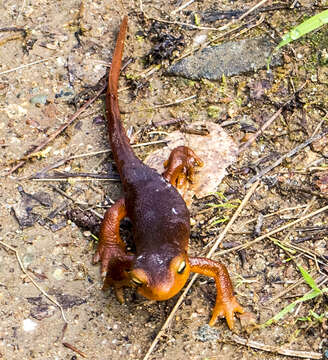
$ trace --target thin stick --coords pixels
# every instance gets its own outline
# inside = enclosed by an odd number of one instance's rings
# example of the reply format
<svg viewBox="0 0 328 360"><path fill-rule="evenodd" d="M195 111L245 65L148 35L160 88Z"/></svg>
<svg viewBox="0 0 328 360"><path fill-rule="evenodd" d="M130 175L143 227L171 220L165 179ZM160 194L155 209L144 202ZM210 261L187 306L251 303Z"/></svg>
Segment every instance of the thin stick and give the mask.
<svg viewBox="0 0 328 360"><path fill-rule="evenodd" d="M241 212L248 202L251 196L252 196L256 189L259 184L259 180L257 182L253 184L251 188L249 190L234 214L233 215L231 219L227 225L220 234L218 238L209 252L206 257L209 258L213 255L215 251L225 236L230 229L237 218L240 214Z"/></svg>
<svg viewBox="0 0 328 360"><path fill-rule="evenodd" d="M320 140L323 136L327 135L327 132L323 132L322 134L314 136L311 137L301 144L300 144L290 151L282 156L275 162L269 166L260 171L257 175L253 176L247 183L245 186L247 187L255 181L256 181L264 175L282 163L285 159L293 156L301 150L309 145L315 141Z"/></svg>
<svg viewBox="0 0 328 360"><path fill-rule="evenodd" d="M307 84L306 80L303 85L296 91L294 93L290 98L289 100L285 102L275 114L270 118L268 120L259 130L250 137L250 139L239 148L239 152L243 151L252 144L255 139L261 134L263 133L265 129L271 125L273 121L277 118L288 104L295 98L296 94L300 92ZM315 131L317 131L318 127L317 128ZM314 136L314 135L315 134L311 135Z"/></svg>
<svg viewBox="0 0 328 360"><path fill-rule="evenodd" d="M85 177L87 178L79 177L74 177L58 178L52 177L54 178L34 178L30 179L33 181L42 182L67 182L70 180L76 182L80 182L99 181L105 181L116 182L121 181L117 178L95 178Z"/></svg>
<svg viewBox="0 0 328 360"><path fill-rule="evenodd" d="M243 151L251 145L256 139L259 135L263 133L265 129L269 127L278 117L282 112L283 110L283 106L270 117L260 129L251 136L247 142L240 146L239 151L239 153Z"/></svg>
<svg viewBox="0 0 328 360"><path fill-rule="evenodd" d="M171 15L176 13L184 9L193 3L196 0L189 0L188 2L182 5L178 8L174 10L170 13Z"/></svg>
<svg viewBox="0 0 328 360"><path fill-rule="evenodd" d="M39 60L26 64L19 66L15 68L11 69L1 72L0 71L0 75L6 74L9 73L19 70L23 69L24 68L29 67L33 65L48 61L49 60L51 59L49 58L45 59L43 59Z"/></svg>
<svg viewBox="0 0 328 360"><path fill-rule="evenodd" d="M53 133L35 149L30 153L28 154L28 158L33 157L33 155L41 150L52 141L62 132L70 125L75 121L78 116L82 113L100 96L105 89L107 85L106 83L99 91L98 91L94 97L89 100L78 110L70 117L68 121L64 124L57 130ZM19 168L25 164L26 159L25 159L21 161L9 171L7 175L9 175L16 171Z"/></svg>
<svg viewBox="0 0 328 360"><path fill-rule="evenodd" d="M224 30L229 26L225 25L224 26L217 28L211 27L207 27L195 25L194 24L186 23L178 21L173 21L156 18L152 17L148 19L158 22L160 22L175 25L183 26L184 27L188 27L192 29L203 30L218 31L222 31Z"/></svg>
<svg viewBox="0 0 328 360"><path fill-rule="evenodd" d="M263 215L263 218L266 218L271 217L283 212L297 210L305 207L308 205L298 205L298 206L286 208L281 209L269 214ZM257 218L253 218L253 219L247 221L242 225L244 226L250 223L257 221ZM295 215L294 218L296 217ZM211 208L210 209L211 211Z"/></svg>
<svg viewBox="0 0 328 360"><path fill-rule="evenodd" d="M67 348L68 348L74 352L75 352L81 356L81 357L86 358L87 358L87 355L80 350L76 347L69 343L65 342L61 343Z"/></svg>
<svg viewBox="0 0 328 360"><path fill-rule="evenodd" d="M21 7L19 11L19 13L16 19L16 23L17 23L19 22L23 12L26 5L26 0L23 0L22 6Z"/></svg>
<svg viewBox="0 0 328 360"><path fill-rule="evenodd" d="M44 179L56 178L59 179L68 179L83 178L100 180L119 181L121 181L119 177L116 178L107 174L88 173L80 172L75 173L65 172L55 171L54 174L43 174L40 176L36 175L28 178L29 180Z"/></svg>
<svg viewBox="0 0 328 360"><path fill-rule="evenodd" d="M225 25L221 27L222 30L226 30L225 29L230 27L243 19L254 11L259 7L264 4L267 0L262 0L262 1L253 7L251 8L238 18L233 20L229 22Z"/></svg>
<svg viewBox="0 0 328 360"><path fill-rule="evenodd" d="M199 274L194 274L192 278L177 301L171 312L160 330L149 348L143 360L148 360L152 352L160 339L171 322L176 312L193 284L197 278ZM252 186L239 206L227 225L219 236L211 249L208 253L206 257L210 258L217 248L243 209L258 186L259 182L255 182Z"/></svg>
<svg viewBox="0 0 328 360"><path fill-rule="evenodd" d="M93 152L76 155L70 157L66 159L61 159L63 160L58 161L58 163L61 161L66 161L74 159L86 157L99 155L100 154L110 153L111 151L111 149L107 149L105 150L101 150ZM149 142L145 142L131 145L133 148L137 148L145 146L149 146L159 144L167 143L170 141L169 140L162 140L158 140Z"/></svg>
<svg viewBox="0 0 328 360"><path fill-rule="evenodd" d="M284 290L272 298L267 300L268 301L264 301L263 304L268 305L275 302L276 301L286 294L291 293L291 289L292 290L297 287L304 282L305 282L305 279L303 277L299 279L293 284L292 284L289 286ZM315 279L314 279L315 281L317 280Z"/></svg>
<svg viewBox="0 0 328 360"><path fill-rule="evenodd" d="M55 163L49 165L40 171L32 175L19 178L19 180L32 179L36 179L36 178L40 179L49 171L63 165L71 160L85 157L94 156L111 152L111 149L107 149L105 150L101 150L93 152L85 153L77 155L74 155L60 160ZM142 147L145 146L149 146L158 144L167 143L170 141L168 140L159 140L155 141L147 142L136 144L130 145L134 148Z"/></svg>
<svg viewBox="0 0 328 360"><path fill-rule="evenodd" d="M11 246L1 241L0 240L0 245L14 252L20 267L22 271L29 279L38 290L47 298L59 308L61 312L62 317L65 323L68 323L67 319L66 319L64 311L61 305L51 296L44 291L34 280L27 272L22 262L17 250Z"/></svg>
<svg viewBox="0 0 328 360"><path fill-rule="evenodd" d="M173 106L189 100L193 99L197 97L197 95L193 95L186 98L178 99L175 101L168 103L155 105L149 108L146 108L138 110L131 111L127 111L121 112L124 114L128 114L137 112L150 111L154 110L155 109L167 107Z"/></svg>
<svg viewBox="0 0 328 360"><path fill-rule="evenodd" d="M5 44L10 41L23 39L23 35L21 34L17 35L12 35L7 37L0 40L0 46L1 46Z"/></svg>
<svg viewBox="0 0 328 360"><path fill-rule="evenodd" d="M153 108L157 108L168 107L174 105L179 104L186 101L193 99L197 97L197 95L193 95L185 98L179 99L178 99L175 101L169 103L154 105Z"/></svg>
<svg viewBox="0 0 328 360"><path fill-rule="evenodd" d="M292 222L275 229L266 234L263 235L245 244L240 245L226 250L221 251L215 254L215 256L221 256L221 255L242 249L248 248L250 246L270 236L288 228L298 223L315 216L325 211L328 211L328 205L326 206L321 208L307 215Z"/></svg>
<svg viewBox="0 0 328 360"><path fill-rule="evenodd" d="M261 0L260 2L251 8L238 18L238 22L239 21L243 19L249 15L249 14L253 12L258 8L265 4L268 0Z"/></svg>
<svg viewBox="0 0 328 360"><path fill-rule="evenodd" d="M287 349L284 349L280 347L265 344L255 341L246 339L238 336L239 335L233 334L231 338L234 342L238 344L247 346L256 349L282 355L288 356L292 356L298 358L318 359L322 359L322 354L317 352L307 351L303 351Z"/></svg>

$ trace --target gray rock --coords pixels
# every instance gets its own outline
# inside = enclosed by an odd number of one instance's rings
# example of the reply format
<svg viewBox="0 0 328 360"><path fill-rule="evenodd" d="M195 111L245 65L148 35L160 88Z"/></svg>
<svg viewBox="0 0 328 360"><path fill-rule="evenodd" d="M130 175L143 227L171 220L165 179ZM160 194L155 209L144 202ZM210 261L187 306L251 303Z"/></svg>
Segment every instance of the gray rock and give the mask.
<svg viewBox="0 0 328 360"><path fill-rule="evenodd" d="M216 80L221 79L223 75L227 76L231 76L253 71L267 67L267 60L275 46L268 38L258 38L256 39L247 39L239 41L223 43L217 46L205 48L191 56L185 58L168 68L167 73L171 75L183 76L190 79L197 80L203 79ZM273 58L270 66L282 65L282 56L279 52Z"/></svg>
<svg viewBox="0 0 328 360"><path fill-rule="evenodd" d="M36 105L45 105L47 102L47 97L49 97L45 94L40 94L35 96L30 99L30 103Z"/></svg>
<svg viewBox="0 0 328 360"><path fill-rule="evenodd" d="M220 334L219 330L206 324L206 325L199 327L196 333L195 334L195 338L201 342L214 341L218 340L220 336Z"/></svg>

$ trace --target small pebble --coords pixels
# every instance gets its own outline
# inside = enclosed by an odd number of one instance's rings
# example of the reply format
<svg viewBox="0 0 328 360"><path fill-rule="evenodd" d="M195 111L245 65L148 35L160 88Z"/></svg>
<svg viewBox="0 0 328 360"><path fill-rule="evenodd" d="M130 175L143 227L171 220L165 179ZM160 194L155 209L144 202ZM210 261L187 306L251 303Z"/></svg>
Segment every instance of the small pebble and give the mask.
<svg viewBox="0 0 328 360"><path fill-rule="evenodd" d="M74 92L72 88L69 87L65 89L61 89L60 92L55 94L55 97L56 99L64 97L65 98L70 99L68 98L73 98L74 94Z"/></svg>
<svg viewBox="0 0 328 360"><path fill-rule="evenodd" d="M99 115L97 116L93 119L92 123L96 125L104 124L105 120L103 116Z"/></svg>
<svg viewBox="0 0 328 360"><path fill-rule="evenodd" d="M213 341L218 339L220 335L219 331L216 329L206 324L206 325L199 327L196 334L195 335L196 339L202 342Z"/></svg>
<svg viewBox="0 0 328 360"><path fill-rule="evenodd" d="M53 273L53 277L57 280L62 280L64 278L64 274L63 269L57 268L59 269L56 269Z"/></svg>
<svg viewBox="0 0 328 360"><path fill-rule="evenodd" d="M64 57L59 57L56 59L56 63L60 66L64 66L66 63L66 61Z"/></svg>
<svg viewBox="0 0 328 360"><path fill-rule="evenodd" d="M200 45L204 43L205 42L207 38L207 34L203 33L205 34L200 34L195 36L193 40L193 46L195 46L195 47Z"/></svg>
<svg viewBox="0 0 328 360"><path fill-rule="evenodd" d="M22 258L22 262L25 268L29 266L32 262L33 264L34 259L34 255L32 254L27 254Z"/></svg>
<svg viewBox="0 0 328 360"><path fill-rule="evenodd" d="M23 320L23 330L27 332L30 332L35 330L37 326L37 323L33 321L30 319L27 319Z"/></svg>
<svg viewBox="0 0 328 360"><path fill-rule="evenodd" d="M34 96L30 99L30 103L36 105L45 105L47 101L47 98L48 96L44 94L41 94Z"/></svg>

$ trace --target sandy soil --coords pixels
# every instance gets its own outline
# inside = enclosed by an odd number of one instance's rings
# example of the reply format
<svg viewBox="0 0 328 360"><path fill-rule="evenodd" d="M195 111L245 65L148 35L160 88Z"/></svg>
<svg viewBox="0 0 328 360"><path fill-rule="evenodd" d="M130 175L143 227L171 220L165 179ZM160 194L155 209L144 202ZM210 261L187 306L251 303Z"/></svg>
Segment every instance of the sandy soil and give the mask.
<svg viewBox="0 0 328 360"><path fill-rule="evenodd" d="M24 166L10 175L5 175L32 148L46 139L74 113L73 97L79 94L77 107L96 94L91 87L99 82L108 69L120 20L124 14L129 14L129 35L126 42L125 58L133 58L121 78L120 104L126 129L130 129L135 144L163 139L166 133L178 129L178 125L154 126L159 122L172 118L183 118L188 125L196 121L231 122L226 129L236 142L242 143L287 101L293 99L258 141L241 154L218 189L225 197L211 195L193 202L191 209L193 220L190 254L201 256L207 253L228 221L222 221L213 226L213 221L230 219L236 207L209 207L208 203L237 205L249 190L244 186L256 173L311 137L313 133L322 134L328 128L326 119L328 71L327 63L327 33L324 29L284 51L284 66L274 69L271 77L264 71L225 79L221 82L195 81L166 76L164 68L170 60L163 60L162 68L141 79L147 71L144 58L154 44L150 40L151 17L164 19L178 7L175 2L144 1L142 10L139 1L85 1L81 9L81 1L8 1L0 3L0 133L1 167L0 218L0 359L80 359L142 359L179 297L163 302L150 302L127 288L125 305L119 304L112 291L102 292L99 268L90 262L96 246L90 232L81 230L64 216L71 207L90 209L101 216L110 204L121 196L121 187L109 153L90 154L108 149L105 122L103 118L104 100L103 95L38 155L24 161ZM215 288L212 280L201 276L193 286L149 359L281 359L280 349L312 352L304 356L310 358L327 350L327 295L320 295L309 301L298 304L292 313L266 328L249 329L236 320L235 332L238 336L274 347L268 353L236 343L224 320L219 320L212 329L207 326L215 298ZM244 249L223 254L220 259L228 268L240 303L262 324L292 302L310 291L297 266L303 266L322 289L327 287L328 251L327 244L327 210ZM264 177L224 240L222 250L244 243L327 205L327 189L322 186L328 151L327 136L287 158ZM248 30L224 36L223 40L249 38L265 34L275 37L301 21L302 16L314 14L310 1L300 1L301 10L276 10L247 18ZM232 10L251 7L255 1L195 1L182 12L171 15L171 20L191 23L209 8ZM177 49L177 56L191 49L193 43L201 34L210 38L219 33L211 30L182 28L174 24L162 24L163 30L176 36L184 34L185 47ZM63 159L82 154L90 155L69 160L49 172L51 179L33 180L28 178ZM63 172L77 173L110 174L114 181L85 178L60 178ZM169 103L195 94L197 98L172 107L153 108L158 104ZM135 152L142 158L165 144L139 147ZM68 323L67 329L59 309L43 292L61 304ZM215 28L227 23L229 19L201 25ZM26 37L22 31L3 31L7 28L25 28ZM27 226L18 223L17 218L32 222ZM131 90L131 84L141 85L139 92ZM294 91L302 87L296 98ZM17 251L17 258L8 245ZM27 271L22 272L19 260ZM318 1L317 6L328 5Z"/></svg>

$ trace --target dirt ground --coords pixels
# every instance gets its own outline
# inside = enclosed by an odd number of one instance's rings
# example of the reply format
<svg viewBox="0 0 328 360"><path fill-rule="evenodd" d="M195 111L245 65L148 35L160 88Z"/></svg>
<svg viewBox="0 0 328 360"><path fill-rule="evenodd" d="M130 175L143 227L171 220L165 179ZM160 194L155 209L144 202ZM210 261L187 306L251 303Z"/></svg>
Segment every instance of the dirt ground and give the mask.
<svg viewBox="0 0 328 360"><path fill-rule="evenodd" d="M229 167L217 193L195 200L190 208L193 220L190 255L205 256L249 190L249 179L316 134L322 137L289 155L264 175L214 256L227 266L239 301L254 318L257 324L263 324L292 302L311 291L297 267L302 266L321 289L326 289L328 268L327 175L328 36L324 27L283 50L284 65L273 69L270 75L265 70L212 82L206 80L194 81L165 75L165 66L191 49L194 43L203 37L209 40L222 33L221 42L267 35L279 42L279 35L328 5L327 1L268 1L263 7L297 5L294 9L279 9L253 14L220 32L214 29L235 20L229 16L208 24L201 15L208 9L226 11L252 8L258 1L195 1L180 12L174 12L184 1L54 1L9 0L0 3L0 145L1 150L0 239L0 359L143 359L180 295L165 302L150 302L129 289L125 291L126 302L121 306L112 291L102 292L99 266L92 264L95 242L91 232L82 230L65 216L71 208L92 210L98 219L110 204L121 196L121 186L108 147L104 114L104 96L100 97L36 155L27 158L26 154L44 141L67 121L74 112L96 93L94 89L108 70L119 25L123 15L129 15L129 34L126 41L125 60L131 59L121 77L120 103L124 124L135 144L162 140L168 132L179 129L179 124L162 125L167 119L182 119L189 125L196 121L212 121L222 125L238 144L242 144L273 115L282 109L273 122L252 145L241 152L236 163ZM211 278L199 277L187 295L148 359L283 359L283 349L292 359L328 357L327 322L327 293L297 304L291 313L269 326L253 328L237 319L233 334L222 319L212 329L207 326L215 299L215 287ZM171 53L171 59L160 58L161 68L152 63L157 57L146 57L159 39L153 41L154 28L175 37L184 36L182 43ZM236 251L231 249L307 215L307 219ZM153 150L163 148L165 144L136 147L136 154L143 159ZM158 107L193 95L197 98L171 106ZM8 176L9 171L23 158L24 165ZM90 175L109 174L111 179L92 179ZM60 310L50 298L59 303L68 322L67 329ZM67 177L67 173L86 173L88 177ZM240 337L252 341L246 346L239 344ZM181 26L177 22L193 24L193 28ZM155 21L151 18L168 20L173 23ZM49 178L37 176L42 170ZM244 25L232 33L228 29ZM259 346L268 346L266 353Z"/></svg>

